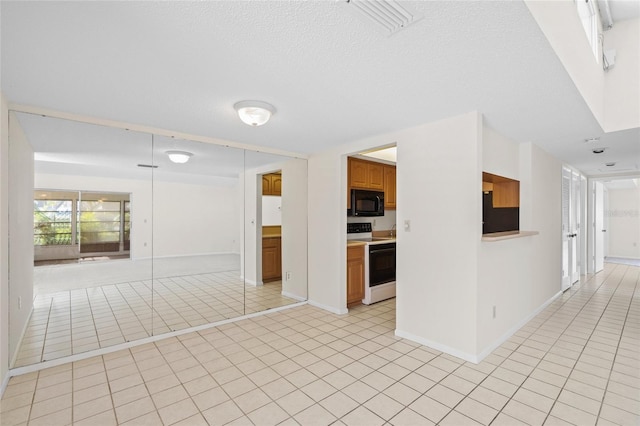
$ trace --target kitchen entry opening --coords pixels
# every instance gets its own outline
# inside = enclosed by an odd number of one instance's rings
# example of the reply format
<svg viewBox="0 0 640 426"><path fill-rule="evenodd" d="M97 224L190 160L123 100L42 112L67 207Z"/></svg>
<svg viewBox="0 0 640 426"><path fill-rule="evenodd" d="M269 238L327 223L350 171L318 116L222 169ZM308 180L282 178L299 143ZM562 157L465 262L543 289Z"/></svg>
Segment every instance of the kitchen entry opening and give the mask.
<svg viewBox="0 0 640 426"><path fill-rule="evenodd" d="M116 193L77 191L62 191L38 189L34 191L34 266L49 264L78 262L84 260L119 258L129 258L130 249L131 213L130 193Z"/></svg>

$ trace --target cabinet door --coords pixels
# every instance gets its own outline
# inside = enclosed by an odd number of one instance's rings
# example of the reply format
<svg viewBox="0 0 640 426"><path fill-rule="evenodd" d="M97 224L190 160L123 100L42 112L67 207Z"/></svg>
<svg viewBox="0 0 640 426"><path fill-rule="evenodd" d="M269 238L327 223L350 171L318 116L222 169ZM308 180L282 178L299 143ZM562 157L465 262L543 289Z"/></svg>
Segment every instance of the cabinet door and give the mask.
<svg viewBox="0 0 640 426"><path fill-rule="evenodd" d="M350 179L349 186L352 188L368 188L368 163L360 160L349 158L349 170L350 174L349 181Z"/></svg>
<svg viewBox="0 0 640 426"><path fill-rule="evenodd" d="M268 174L264 174L266 175L262 175L262 195L272 195L272 176Z"/></svg>
<svg viewBox="0 0 640 426"><path fill-rule="evenodd" d="M505 182L493 183L493 208L506 208L519 207L519 181L512 181L510 182Z"/></svg>
<svg viewBox="0 0 640 426"><path fill-rule="evenodd" d="M272 174L271 177L271 183L272 195L274 195L281 196L282 190L282 175L278 174Z"/></svg>
<svg viewBox="0 0 640 426"><path fill-rule="evenodd" d="M262 255L262 278L264 282L276 280L281 278L281 267L280 238L263 238Z"/></svg>
<svg viewBox="0 0 640 426"><path fill-rule="evenodd" d="M347 305L350 305L360 303L364 297L364 246L347 247Z"/></svg>
<svg viewBox="0 0 640 426"><path fill-rule="evenodd" d="M396 167L384 165L384 185L385 205L385 209L396 209Z"/></svg>
<svg viewBox="0 0 640 426"><path fill-rule="evenodd" d="M376 190L384 190L384 165L379 163L368 163L367 166L368 171L367 172L368 179L367 184L368 184L368 188Z"/></svg>

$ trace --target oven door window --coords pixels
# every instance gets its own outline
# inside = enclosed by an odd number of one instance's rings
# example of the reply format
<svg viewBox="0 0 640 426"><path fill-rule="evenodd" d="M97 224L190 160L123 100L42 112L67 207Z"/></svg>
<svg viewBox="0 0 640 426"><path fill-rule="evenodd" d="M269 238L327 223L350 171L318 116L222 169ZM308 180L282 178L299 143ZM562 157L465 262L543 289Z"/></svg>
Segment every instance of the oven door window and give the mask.
<svg viewBox="0 0 640 426"><path fill-rule="evenodd" d="M395 281L396 277L396 246L394 242L390 244L382 244L369 246L369 286L372 287L382 284Z"/></svg>

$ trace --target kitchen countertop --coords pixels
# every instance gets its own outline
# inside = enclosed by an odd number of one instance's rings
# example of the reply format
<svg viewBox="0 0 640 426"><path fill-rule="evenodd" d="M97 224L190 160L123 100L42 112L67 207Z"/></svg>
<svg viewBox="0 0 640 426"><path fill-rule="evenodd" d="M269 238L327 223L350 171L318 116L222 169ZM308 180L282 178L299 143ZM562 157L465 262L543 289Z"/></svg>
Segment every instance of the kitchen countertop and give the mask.
<svg viewBox="0 0 640 426"><path fill-rule="evenodd" d="M396 243L396 237L374 237L371 239L361 239L347 240L347 246L358 245L372 245L390 243Z"/></svg>
<svg viewBox="0 0 640 426"><path fill-rule="evenodd" d="M347 242L347 246L365 246L367 243L363 241L348 240Z"/></svg>

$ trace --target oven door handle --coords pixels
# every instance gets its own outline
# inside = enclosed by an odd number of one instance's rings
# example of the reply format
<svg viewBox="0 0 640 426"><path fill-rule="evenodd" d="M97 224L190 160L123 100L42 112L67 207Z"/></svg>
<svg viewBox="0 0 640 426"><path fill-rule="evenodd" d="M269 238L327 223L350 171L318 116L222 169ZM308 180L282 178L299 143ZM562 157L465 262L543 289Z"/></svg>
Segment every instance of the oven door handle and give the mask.
<svg viewBox="0 0 640 426"><path fill-rule="evenodd" d="M390 248L374 249L371 245L369 251L370 256L372 254L378 254L387 252L391 252L395 253L396 249L394 248Z"/></svg>

